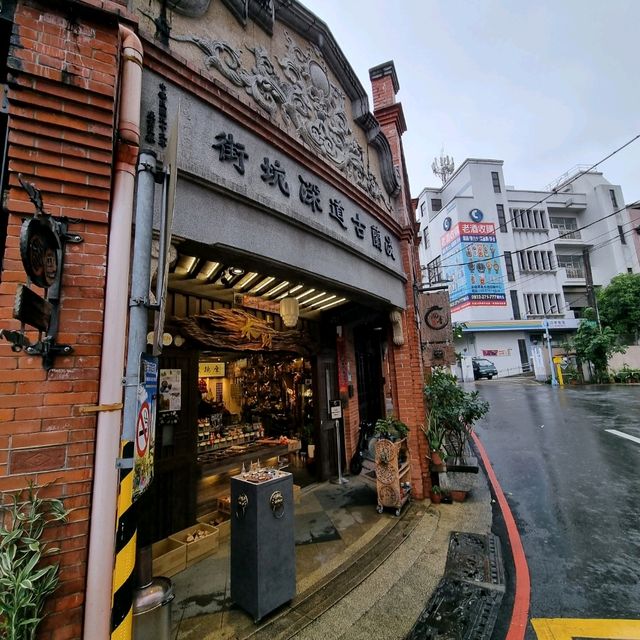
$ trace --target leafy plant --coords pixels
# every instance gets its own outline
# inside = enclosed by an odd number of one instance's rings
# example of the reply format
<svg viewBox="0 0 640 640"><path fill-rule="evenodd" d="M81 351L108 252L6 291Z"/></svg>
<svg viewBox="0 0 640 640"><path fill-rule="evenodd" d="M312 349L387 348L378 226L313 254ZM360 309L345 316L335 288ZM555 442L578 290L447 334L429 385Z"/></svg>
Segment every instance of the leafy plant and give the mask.
<svg viewBox="0 0 640 640"><path fill-rule="evenodd" d="M25 501L20 500L20 493L11 496L11 504L0 507L2 514L0 521L0 631L7 640L34 640L38 626L44 617L43 610L46 599L57 588L59 567L55 564L42 564L42 559L60 551L41 542L44 530L55 523L64 521L69 513L58 499L38 498L38 490L30 483Z"/></svg>
<svg viewBox="0 0 640 640"><path fill-rule="evenodd" d="M596 382L609 382L610 378L607 369L608 359L615 353L624 353L625 348L619 344L618 337L610 327L599 328L595 321L586 318L581 320L573 342L577 356L591 363L594 370L594 378Z"/></svg>
<svg viewBox="0 0 640 640"><path fill-rule="evenodd" d="M388 417L378 419L375 424L374 433L377 437L385 438L390 440L401 439L406 437L409 431L408 426L397 418L392 415L386 416Z"/></svg>
<svg viewBox="0 0 640 640"><path fill-rule="evenodd" d="M598 305L601 319L603 324L612 328L613 332L624 337L626 344L638 343L640 336L640 274L619 274L611 279L610 284L599 290L597 294Z"/></svg>
<svg viewBox="0 0 640 640"><path fill-rule="evenodd" d="M441 487L438 485L432 485L431 489L431 493L435 494L433 495L438 495L443 493Z"/></svg>
<svg viewBox="0 0 640 640"><path fill-rule="evenodd" d="M436 424L438 428L444 431L444 446L446 454L463 459L474 423L485 415L489 410L489 403L480 399L478 391L468 392L458 386L456 377L443 368L433 368L431 377L424 388L424 393L428 403L430 412L429 418L430 422Z"/></svg>
<svg viewBox="0 0 640 640"><path fill-rule="evenodd" d="M446 430L437 420L434 412L430 412L428 420L428 428L426 429L422 426L421 428L427 439L431 451L436 452L442 452Z"/></svg>

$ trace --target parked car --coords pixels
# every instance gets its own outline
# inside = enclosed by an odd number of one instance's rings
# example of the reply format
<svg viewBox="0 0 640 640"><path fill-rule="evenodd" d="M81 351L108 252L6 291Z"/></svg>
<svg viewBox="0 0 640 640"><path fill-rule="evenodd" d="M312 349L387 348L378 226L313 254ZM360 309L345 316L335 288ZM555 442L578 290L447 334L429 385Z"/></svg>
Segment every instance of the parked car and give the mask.
<svg viewBox="0 0 640 640"><path fill-rule="evenodd" d="M485 377L490 380L498 374L496 366L489 360L482 358L473 358L472 363L475 380Z"/></svg>

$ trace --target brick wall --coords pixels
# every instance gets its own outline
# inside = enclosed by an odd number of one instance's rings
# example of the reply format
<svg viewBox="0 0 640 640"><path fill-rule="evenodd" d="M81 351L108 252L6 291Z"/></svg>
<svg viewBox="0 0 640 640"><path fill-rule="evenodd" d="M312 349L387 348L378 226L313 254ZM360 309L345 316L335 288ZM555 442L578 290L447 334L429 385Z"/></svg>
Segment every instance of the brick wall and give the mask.
<svg viewBox="0 0 640 640"><path fill-rule="evenodd" d="M8 161L10 180L6 203L9 213L8 234L0 285L0 327L18 329L11 317L16 286L26 280L19 252L19 232L23 217L35 211L17 180L18 171L41 190L46 212L71 219L69 230L82 236L84 242L66 247L58 341L73 345L73 354L55 361L54 368L44 371L41 358L13 352L6 341L0 341L0 490L4 501L9 493L24 488L29 479L46 486L45 495L61 497L66 507L73 510L68 524L51 533L61 550L61 585L49 604L50 614L38 635L42 639L80 638L81 630L89 512L96 415L79 413L79 406L95 404L98 392L111 177L118 48L117 24L83 18L81 13L65 15L64 10L29 2L18 2L9 55L9 136Z"/></svg>
<svg viewBox="0 0 640 640"><path fill-rule="evenodd" d="M404 289L408 307L402 315L402 327L405 344L391 348L389 354L391 368L394 374L391 386L394 402L399 418L409 426L410 430L408 438L414 498L423 498L429 491L431 484L427 461L427 443L421 428L426 419L423 391L423 374L420 338L415 321L414 302L414 276L419 280L420 269L418 251L419 238L413 214L402 145L402 135L406 129L401 103L395 103L396 88L393 63L387 63L371 71L374 108L374 114L380 123L382 131L389 141L394 165L403 177L404 187L396 202L396 217L404 225L400 248L403 269L408 278Z"/></svg>

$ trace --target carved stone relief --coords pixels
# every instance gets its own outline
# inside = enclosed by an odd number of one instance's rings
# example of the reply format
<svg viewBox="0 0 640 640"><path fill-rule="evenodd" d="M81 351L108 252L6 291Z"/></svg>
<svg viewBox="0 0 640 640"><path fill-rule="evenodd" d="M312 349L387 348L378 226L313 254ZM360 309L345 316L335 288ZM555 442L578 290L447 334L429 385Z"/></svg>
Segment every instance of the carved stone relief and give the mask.
<svg viewBox="0 0 640 640"><path fill-rule="evenodd" d="M243 59L243 52L223 41L192 35L172 35L173 40L194 44L205 54L204 65L215 70L235 86L243 90L271 117L280 117L287 128L294 130L300 139L315 152L329 161L351 181L362 189L373 199L390 211L392 207L379 185L375 176L365 164L364 152L350 128L345 111L345 94L330 80L322 55L316 47L310 47L305 51L296 44L286 31L287 52L284 57L272 56L263 46L244 46L253 56L252 62Z"/></svg>

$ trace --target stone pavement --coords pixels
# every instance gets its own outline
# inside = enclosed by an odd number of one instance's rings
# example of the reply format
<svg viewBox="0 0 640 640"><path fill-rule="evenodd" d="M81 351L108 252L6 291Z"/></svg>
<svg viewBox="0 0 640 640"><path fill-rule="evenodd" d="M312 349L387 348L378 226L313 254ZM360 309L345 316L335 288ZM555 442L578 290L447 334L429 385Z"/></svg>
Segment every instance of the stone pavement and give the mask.
<svg viewBox="0 0 640 640"><path fill-rule="evenodd" d="M451 531L461 531L484 535L490 533L492 521L491 495L484 472L480 470L475 487L464 503L430 505L429 501L411 503L400 518L385 515L370 519L373 506L358 504L360 479L354 478L345 495L357 504L340 504L340 488L328 484L303 498L300 512L317 512L317 505L321 503L343 537L360 535L346 547L341 539L333 540L325 527L315 533L326 538L305 548L304 532L297 531L297 555L301 556L307 571L298 571L298 594L293 602L268 617L261 625L255 626L248 616L234 607L222 606L216 613L200 612L190 619L182 619L172 637L181 640L220 640L224 639L279 640L294 638L301 640L400 640L406 637L420 618L444 574ZM179 603L174 604L174 620L184 614Z"/></svg>

